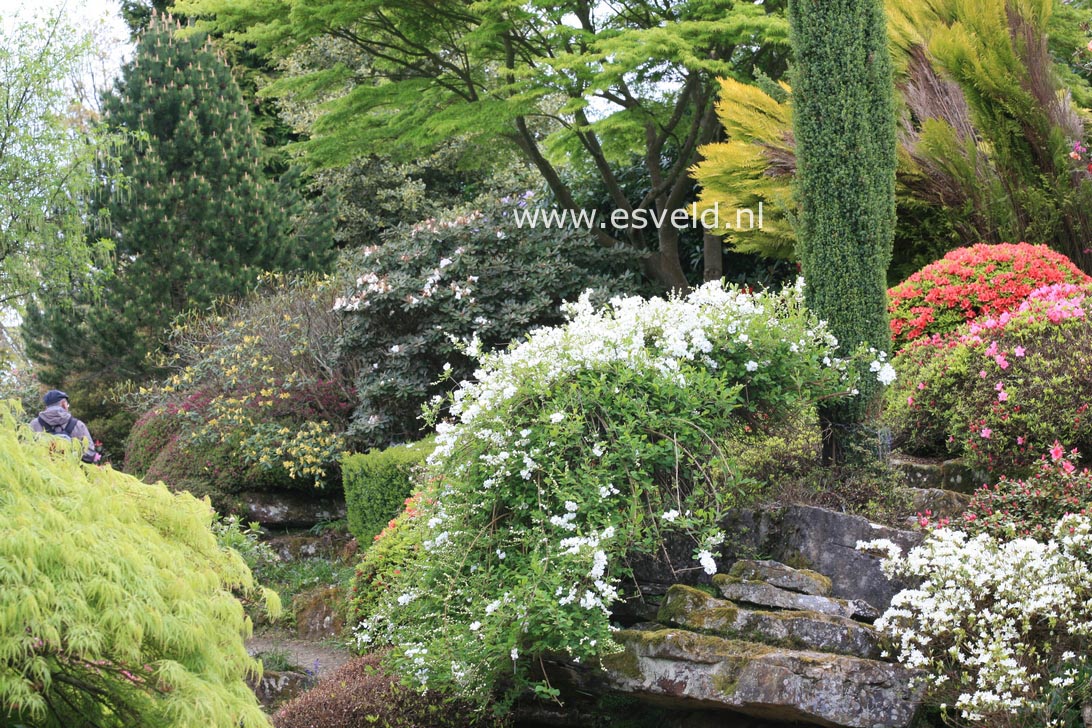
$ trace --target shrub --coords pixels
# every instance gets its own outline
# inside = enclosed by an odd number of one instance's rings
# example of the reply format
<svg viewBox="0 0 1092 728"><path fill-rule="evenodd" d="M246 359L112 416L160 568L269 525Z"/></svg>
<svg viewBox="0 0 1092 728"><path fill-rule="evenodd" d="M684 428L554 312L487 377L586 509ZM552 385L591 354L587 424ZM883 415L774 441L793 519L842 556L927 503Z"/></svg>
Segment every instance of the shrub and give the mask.
<svg viewBox="0 0 1092 728"><path fill-rule="evenodd" d="M473 211L398 227L382 237L382 243L349 253L340 267L353 273L347 293L334 306L345 315L347 328L341 350L342 359L360 368L357 386L360 404L353 415L352 433L368 448L419 439L422 434L421 408L434 396L450 391L450 383L472 377L475 365L456 342L476 336L486 349L505 346L534 327L562 321L559 305L591 287L605 298L614 293L631 293L637 288L633 255L603 248L588 230L517 226L512 214L535 202L529 194L513 199L486 199ZM449 377L443 384L437 381L446 370Z"/></svg>
<svg viewBox="0 0 1092 728"><path fill-rule="evenodd" d="M422 694L401 685L397 679L382 670L379 655L367 655L349 662L323 679L312 689L281 707L273 717L275 728L372 728L379 725L388 728L472 728L499 725L503 722L474 709L464 702L451 700L448 696L433 690Z"/></svg>
<svg viewBox="0 0 1092 728"><path fill-rule="evenodd" d="M379 604L381 596L399 582L403 570L421 548L423 540L423 530L406 523L419 516L418 503L427 497L419 492L405 499L402 511L384 527L382 531L374 536L355 572L351 585L351 594L349 608L349 619L351 623L358 623L368 618Z"/></svg>
<svg viewBox="0 0 1092 728"><path fill-rule="evenodd" d="M397 515L412 491L412 474L415 468L423 463L430 451L431 440L344 457L342 461L342 470L349 529L363 548L367 548L388 522Z"/></svg>
<svg viewBox="0 0 1092 728"><path fill-rule="evenodd" d="M897 444L910 453L928 455L946 452L963 456L970 466L993 473L1015 476L1026 472L1057 439L1064 447L1092 451L1092 422L1086 412L1092 399L1092 380L1087 375L1087 363L1092 357L1092 324L1084 312L1085 289L1070 285L1055 285L1034 291L1014 312L973 322L947 338L922 339L901 351L893 361L900 379L887 393L886 417Z"/></svg>
<svg viewBox="0 0 1092 728"><path fill-rule="evenodd" d="M157 458L179 434L185 422L177 413L173 413L164 408L155 408L145 412L134 424L131 433L130 443L125 452L124 470L140 478L144 478Z"/></svg>
<svg viewBox="0 0 1092 728"><path fill-rule="evenodd" d="M887 541L859 543L858 548L886 552L883 568L888 576L907 578L920 586L900 592L875 626L893 640L895 657L904 665L922 670L930 701L939 704L951 724L973 723L998 728L1033 726L1081 726L1080 705L1092 696L1092 665L1089 661L1092 638L1092 524L1087 517L1070 515L1056 523L1046 543L1029 538L1006 541L984 533L971 537L960 531L941 527L928 533L924 542L902 557L898 547Z"/></svg>
<svg viewBox="0 0 1092 728"><path fill-rule="evenodd" d="M325 281L267 275L258 290L242 302L226 304L219 313L182 318L172 330L170 363L178 370L171 377L134 395L135 404L144 411L130 441L126 458L127 466L152 478L161 478L169 485L220 495L243 488L272 489L301 488L339 482L338 461L353 399L352 372L331 362L336 339L341 335L340 318L330 311L334 291Z"/></svg>
<svg viewBox="0 0 1092 728"><path fill-rule="evenodd" d="M229 728L269 725L245 679L258 669L243 645L251 627L232 590L255 595L258 591L242 559L232 550L219 547L210 527L215 516L209 507L187 495L176 495L105 467L83 467L78 447L65 450L54 437L34 437L10 410L0 417L0 456L5 474L0 516L5 525L0 540L0 628L0 695L5 725L148 728L170 725L196 725Z"/></svg>
<svg viewBox="0 0 1092 728"><path fill-rule="evenodd" d="M964 528L971 533L985 533L996 539L1028 537L1045 542L1050 538L1058 521L1065 515L1074 514L1085 515L1092 504L1092 473L1086 468L1078 470L1075 464L1079 456L1076 450L1067 453L1056 441L1049 454L1042 457L1038 470L1026 480L1011 480L1003 476L997 484L984 486L976 491L964 514Z"/></svg>
<svg viewBox="0 0 1092 728"><path fill-rule="evenodd" d="M777 430L782 415L823 398L850 396L850 363L833 356L834 338L805 309L800 288L750 295L710 283L683 299L619 299L597 312L586 296L568 309L571 320L563 326L538 330L510 351L483 355L478 380L456 391L450 405L457 424L441 423L424 497L417 502L418 516L396 520L396 533L406 528L408 543L420 543L357 633L359 644L393 643L392 664L419 684L457 690L463 696L488 699L502 678L508 697L526 687L531 679L527 657L559 652L587 660L614 649L608 615L629 554L659 550L664 530L689 531L695 538L695 559L709 574L716 571L714 552L725 535L714 526L726 509L754 497L760 486L742 475L734 459L734 436Z"/></svg>
<svg viewBox="0 0 1092 728"><path fill-rule="evenodd" d="M892 335L896 349L922 337L947 334L966 322L1015 310L1033 290L1057 283L1090 283L1092 279L1083 273L1067 258L1043 245L1001 243L996 245L980 244L954 250L889 290L889 310Z"/></svg>

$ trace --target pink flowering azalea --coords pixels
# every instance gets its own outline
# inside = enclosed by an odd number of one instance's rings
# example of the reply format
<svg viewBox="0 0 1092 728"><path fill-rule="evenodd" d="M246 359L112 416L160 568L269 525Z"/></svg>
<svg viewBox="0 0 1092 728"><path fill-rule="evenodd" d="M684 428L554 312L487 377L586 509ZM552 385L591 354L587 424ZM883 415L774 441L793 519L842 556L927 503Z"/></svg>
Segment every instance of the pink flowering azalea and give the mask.
<svg viewBox="0 0 1092 728"><path fill-rule="evenodd" d="M1022 445L1026 443L1026 438L1022 436L1018 436L1016 439L1018 445Z"/></svg>
<svg viewBox="0 0 1092 728"><path fill-rule="evenodd" d="M913 396L908 396L907 398L907 402L908 406L913 406L914 402L914 400Z"/></svg>
<svg viewBox="0 0 1092 728"><path fill-rule="evenodd" d="M1014 351L1014 355L1019 358L1025 357L1026 349L1021 346L1017 346Z"/></svg>
<svg viewBox="0 0 1092 728"><path fill-rule="evenodd" d="M1007 401L1008 397L1008 393L1002 390L1003 391L999 391L997 396L999 402L1003 402Z"/></svg>
<svg viewBox="0 0 1092 728"><path fill-rule="evenodd" d="M1068 460L1064 460L1061 466L1064 472L1068 474L1075 471L1075 466Z"/></svg>
<svg viewBox="0 0 1092 728"><path fill-rule="evenodd" d="M1065 450L1056 439L1053 445L1049 452L1053 461L1056 461L1060 459L1065 455Z"/></svg>
<svg viewBox="0 0 1092 728"><path fill-rule="evenodd" d="M1007 360L1003 354L999 354L994 357L996 362L1001 369L1004 370L1008 368L1009 364Z"/></svg>
<svg viewBox="0 0 1092 728"><path fill-rule="evenodd" d="M989 427L985 427L981 430L980 434L983 439L991 439L992 431Z"/></svg>

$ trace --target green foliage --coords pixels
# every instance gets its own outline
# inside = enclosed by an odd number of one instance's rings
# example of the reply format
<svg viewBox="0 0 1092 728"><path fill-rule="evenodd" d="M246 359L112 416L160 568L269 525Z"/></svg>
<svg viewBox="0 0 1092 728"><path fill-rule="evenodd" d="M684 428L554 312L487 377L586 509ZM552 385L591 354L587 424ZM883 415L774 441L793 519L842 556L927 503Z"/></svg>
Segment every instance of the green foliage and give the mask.
<svg viewBox="0 0 1092 728"><path fill-rule="evenodd" d="M886 273L891 257L895 219L896 122L891 61L887 46L886 24L881 0L791 0L789 6L795 61L793 78L794 128L797 156L799 201L801 205L799 250L809 308L828 325L846 354L863 343L880 351L887 351L890 341L887 317ZM820 416L823 428L850 426L866 421L875 405L880 385L867 376L861 382L861 396L837 405L823 406ZM836 444L841 431L833 431Z"/></svg>
<svg viewBox="0 0 1092 728"><path fill-rule="evenodd" d="M354 573L354 567L320 557L308 557L285 560L277 559L256 569L254 573L255 578L266 587L274 591L284 603L289 604L294 610L298 610L300 597L305 597L306 593L318 587L349 587Z"/></svg>
<svg viewBox="0 0 1092 728"><path fill-rule="evenodd" d="M715 526L728 508L753 499L762 489L742 471L735 457L737 438L776 431L783 417L821 399L846 396L852 384L850 364L833 356L833 338L806 310L799 290L749 295L710 283L683 299L620 299L597 313L586 296L569 310L571 321L562 327L541 329L507 352L484 355L478 379L454 393L451 413L458 424L441 423L430 471L434 478L414 504L415 517L402 516L391 529L406 540L391 547L392 559L407 559L397 575L391 562L357 580L360 607L375 597L378 583L393 579L357 631L360 645L390 641L397 670L417 682L488 701L497 689L510 697L528 686L531 657L561 652L585 660L613 650L609 613L630 554L658 551L665 531L679 530L693 534L697 562L710 574L716 570L714 553L724 536ZM365 557L366 564L387 539L384 535Z"/></svg>
<svg viewBox="0 0 1092 728"><path fill-rule="evenodd" d="M293 700L278 710L272 719L276 728L371 728L375 726L394 728L481 728L504 725L505 721L484 714L463 701L453 700L445 694L435 690L419 693L400 684L399 679L381 669L381 655L367 655L348 663L320 681L316 687Z"/></svg>
<svg viewBox="0 0 1092 728"><path fill-rule="evenodd" d="M666 6L645 2L634 8L604 7L593 13L581 2L550 3L492 0L469 7L461 2L372 3L262 2L258 0L180 0L175 9L198 18L197 24L297 66L266 90L310 102L309 137L299 145L308 160L317 165L340 165L378 152L399 162L419 158L456 137L486 152L478 157L487 163L498 146L517 153L541 175L561 208L575 209L575 192L560 173L571 163L596 172L618 209L669 212L687 203L692 189L685 169L696 160L696 146L713 140L716 131L711 112L714 75L749 76L756 65L777 76L784 70L787 28L779 0L760 4L697 0ZM625 242L647 252L646 272L662 285L683 289L687 284L679 258L677 231L668 223L653 231L628 230L618 239L599 229L601 243ZM627 195L616 168L637 156L642 162L643 183L637 195ZM588 110L594 101L606 110Z"/></svg>
<svg viewBox="0 0 1092 728"><path fill-rule="evenodd" d="M84 291L53 287L42 291L27 322L28 351L48 381L62 383L75 374L111 381L142 379L155 367L148 357L162 352L162 339L175 316L193 308L204 309L220 298L241 295L253 285L261 271L313 269L326 263L329 237L297 234L305 221L293 215L296 201L281 194L287 189L267 180L246 105L228 67L200 35L177 36L175 21L158 16L140 38L133 60L124 66L114 92L106 95L103 104L106 127L128 135L129 142L118 147L121 170L130 184L123 190L107 183L97 191L97 202L109 221L108 236L115 244L115 270L98 276L105 292L101 302Z"/></svg>
<svg viewBox="0 0 1092 728"><path fill-rule="evenodd" d="M145 411L134 428L126 454L126 470L201 494L221 495L244 488L281 489L318 486L339 481L338 461L353 396L353 371L335 363L332 352L342 332L341 318L332 312L333 284L311 278L294 279L268 275L259 288L243 301L225 303L217 312L178 319L171 333L172 357L167 361L176 373L133 394L134 405Z"/></svg>
<svg viewBox="0 0 1092 728"><path fill-rule="evenodd" d="M1016 312L978 321L958 330L950 340L922 340L904 348L893 361L900 378L887 392L885 418L898 445L912 454L933 455L946 452L961 456L971 467L1013 477L1025 472L1056 439L1068 448L1092 451L1092 423L1087 413L1092 396L1086 364L1092 327L1083 309L1085 289L1060 284L1032 297Z"/></svg>
<svg viewBox="0 0 1092 728"><path fill-rule="evenodd" d="M219 547L210 527L215 516L206 504L105 468L82 466L78 451L58 449L56 439L31 438L28 430L8 411L0 427L4 489L0 514L6 526L0 538L0 697L9 723L58 728L194 725L231 727L269 725L244 678L257 670L242 644L251 627L232 591L255 595L258 589L238 553Z"/></svg>
<svg viewBox="0 0 1092 728"><path fill-rule="evenodd" d="M1011 480L1003 475L995 485L985 485L976 491L964 514L962 528L971 533L985 533L1000 540L1028 537L1041 541L1049 540L1058 521L1064 516L1071 514L1087 515L1092 503L1092 473L1086 468L1078 470L1079 453L1075 449L1067 453L1057 441L1046 455L1042 456L1034 473L1025 479Z"/></svg>
<svg viewBox="0 0 1092 728"><path fill-rule="evenodd" d="M1062 79L1070 83L1073 97L1088 99L1088 83L1074 75L1067 66L1068 57L1053 58L1048 34L1060 28L1050 20L1057 4L1049 0L1032 0L1015 4L999 0L961 0L947 3L889 2L892 41L907 79L906 98L910 113L922 121L904 136L907 151L906 184L920 196L950 208L966 241L1030 240L1047 242L1087 271L1092 265L1092 255L1086 252L1092 218L1087 214L1092 197L1087 161L1070 159L1074 145L1085 141L1079 110L1074 108Z"/></svg>
<svg viewBox="0 0 1092 728"><path fill-rule="evenodd" d="M402 570L411 562L422 547L425 536L425 530L407 523L420 515L418 504L427 501L427 496L419 491L404 501L401 510L366 547L363 557L355 571L350 590L349 617L350 623L357 624L369 617L379 605L381 597L400 581Z"/></svg>
<svg viewBox="0 0 1092 728"><path fill-rule="evenodd" d="M589 286L601 297L636 290L636 278L630 271L632 258L624 252L603 249L586 230L519 227L513 215L534 200L529 194L500 200L483 198L472 211L400 226L384 237L382 243L347 253L340 267L351 279L349 292L335 302L335 308L345 314L346 330L339 343L341 359L359 368L356 384L358 400L351 431L366 448L419 439L422 433L421 408L431 398L450 390L452 382L472 377L475 365L457 343L475 336L486 349L505 346L536 326L560 322L559 303L574 299Z"/></svg>
<svg viewBox="0 0 1092 728"><path fill-rule="evenodd" d="M0 120L0 252L0 294L8 306L44 285L65 291L74 279L86 282L91 268L105 263L112 245L95 223L100 221L88 207L89 193L98 175L104 176L106 183L125 188L114 167L112 145L122 141L115 133L91 122L91 113L73 93L71 85L85 72L94 52L91 36L72 25L59 10L31 21L6 16L0 35L0 106L5 110Z"/></svg>
<svg viewBox="0 0 1092 728"><path fill-rule="evenodd" d="M343 483L350 531L363 548L367 548L388 523L400 512L406 499L411 495L414 470L422 464L431 451L431 441L425 441L362 454L354 454L342 459Z"/></svg>
<svg viewBox="0 0 1092 728"><path fill-rule="evenodd" d="M897 188L898 217L890 281L895 282L954 248L975 241L1035 240L1047 243L1087 269L1084 241L1088 239L1090 189L1086 153L1072 160L1073 144L1085 141L1080 115L1089 102L1087 31L1088 9L1069 4L1036 0L1015 5L1005 0L956 0L945 3L887 0L888 29L901 102ZM798 234L799 201L789 195L796 171L795 145L790 132L791 101L775 84L758 83L761 90L726 82L717 111L730 139L701 149L706 161L696 167L703 205L766 202L766 218L772 225L768 235L736 233L728 238L733 245L759 248L766 255L790 254Z"/></svg>

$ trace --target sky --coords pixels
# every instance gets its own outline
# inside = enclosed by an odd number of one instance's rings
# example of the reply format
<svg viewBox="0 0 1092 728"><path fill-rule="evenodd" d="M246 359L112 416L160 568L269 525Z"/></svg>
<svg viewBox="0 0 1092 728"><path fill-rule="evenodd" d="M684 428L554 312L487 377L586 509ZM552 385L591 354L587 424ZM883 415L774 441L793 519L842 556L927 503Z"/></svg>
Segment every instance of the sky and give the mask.
<svg viewBox="0 0 1092 728"><path fill-rule="evenodd" d="M31 19L36 15L49 13L59 7L63 7L67 15L80 28L92 30L97 40L96 49L102 56L97 75L113 76L131 53L127 29L120 17L118 0L0 0L0 18L5 26L15 19ZM96 77L96 84L101 80Z"/></svg>

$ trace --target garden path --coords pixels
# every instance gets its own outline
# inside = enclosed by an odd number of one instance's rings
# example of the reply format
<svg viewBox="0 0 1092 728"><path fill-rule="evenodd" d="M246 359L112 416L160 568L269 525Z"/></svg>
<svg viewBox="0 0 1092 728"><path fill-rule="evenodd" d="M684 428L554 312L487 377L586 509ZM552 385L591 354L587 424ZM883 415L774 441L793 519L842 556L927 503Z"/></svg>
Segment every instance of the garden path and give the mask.
<svg viewBox="0 0 1092 728"><path fill-rule="evenodd" d="M320 642L299 639L286 633L280 633L273 631L256 636L247 641L246 646L251 655L263 652L281 651L286 653L291 662L312 672L320 678L349 661L353 657L348 649L328 642Z"/></svg>

